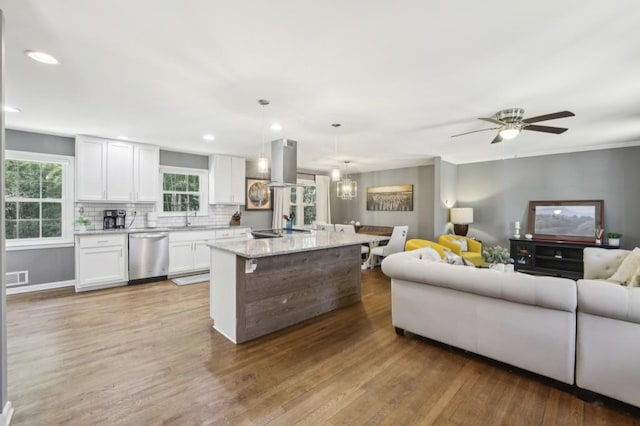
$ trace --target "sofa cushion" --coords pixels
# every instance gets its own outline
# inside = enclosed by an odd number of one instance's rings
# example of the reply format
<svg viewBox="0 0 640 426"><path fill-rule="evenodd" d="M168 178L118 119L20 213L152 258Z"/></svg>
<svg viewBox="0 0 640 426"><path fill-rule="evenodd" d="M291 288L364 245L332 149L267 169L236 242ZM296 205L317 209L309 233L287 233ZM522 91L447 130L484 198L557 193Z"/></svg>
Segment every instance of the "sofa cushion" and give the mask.
<svg viewBox="0 0 640 426"><path fill-rule="evenodd" d="M627 284L628 287L640 287L640 267L639 267L631 278Z"/></svg>
<svg viewBox="0 0 640 426"><path fill-rule="evenodd" d="M615 281L626 284L630 281L634 274L640 266L640 248L636 247L633 251L626 256L616 271L609 278L609 280Z"/></svg>
<svg viewBox="0 0 640 426"><path fill-rule="evenodd" d="M578 301L579 311L604 317L637 323L640 323L640 288L635 287L631 288L613 284L603 280L595 280L583 279L578 281Z"/></svg>
<svg viewBox="0 0 640 426"><path fill-rule="evenodd" d="M434 248L430 247L425 247L416 251L419 251L421 256L421 260L431 261L435 261L438 262L442 260L440 255Z"/></svg>
<svg viewBox="0 0 640 426"><path fill-rule="evenodd" d="M576 283L568 279L553 277L534 276L520 273L504 272L481 268L462 268L444 263L434 262L421 262L415 256L405 256L411 252L393 254L382 261L382 269L384 273L394 279L410 281L472 293L479 295L569 312L575 312L577 304Z"/></svg>
<svg viewBox="0 0 640 426"><path fill-rule="evenodd" d="M451 239L450 241L454 244L458 245L460 247L460 251L463 252L469 251L468 250L467 240L464 238L460 238L462 239Z"/></svg>

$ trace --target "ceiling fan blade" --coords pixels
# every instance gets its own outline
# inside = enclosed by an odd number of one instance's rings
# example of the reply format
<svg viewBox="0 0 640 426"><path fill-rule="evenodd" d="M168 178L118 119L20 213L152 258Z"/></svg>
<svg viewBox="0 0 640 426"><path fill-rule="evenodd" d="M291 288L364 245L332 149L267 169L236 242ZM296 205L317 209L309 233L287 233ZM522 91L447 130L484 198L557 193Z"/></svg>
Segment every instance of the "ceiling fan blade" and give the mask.
<svg viewBox="0 0 640 426"><path fill-rule="evenodd" d="M490 130L495 130L500 128L498 127L493 128L483 129L467 132L459 134L453 135L450 137L456 137L473 133L475 133Z"/></svg>
<svg viewBox="0 0 640 426"><path fill-rule="evenodd" d="M563 133L568 130L567 128L563 128L547 126L533 125L528 125L524 127L523 126L523 130L528 130L542 132L550 133L559 134Z"/></svg>
<svg viewBox="0 0 640 426"><path fill-rule="evenodd" d="M523 123L533 123L543 121L556 119L568 117L575 116L575 114L569 111L563 111L539 116L527 118L522 120Z"/></svg>
<svg viewBox="0 0 640 426"><path fill-rule="evenodd" d="M503 138L501 137L499 133L498 133L491 143L492 144L498 143L503 141Z"/></svg>
<svg viewBox="0 0 640 426"><path fill-rule="evenodd" d="M488 118L477 118L480 120L487 121L496 124L501 125L505 124L504 123L500 121L495 118L491 117L486 117Z"/></svg>

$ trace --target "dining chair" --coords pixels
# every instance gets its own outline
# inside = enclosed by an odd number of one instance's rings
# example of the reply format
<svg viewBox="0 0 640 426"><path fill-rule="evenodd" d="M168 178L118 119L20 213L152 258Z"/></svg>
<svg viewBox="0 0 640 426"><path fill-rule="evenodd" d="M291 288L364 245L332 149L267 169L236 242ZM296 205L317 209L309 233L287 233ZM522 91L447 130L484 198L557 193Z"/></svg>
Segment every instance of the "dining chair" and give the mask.
<svg viewBox="0 0 640 426"><path fill-rule="evenodd" d="M394 226L390 239L387 245L383 246L376 247L371 250L371 254L376 256L385 257L391 254L404 251L404 248L407 237L408 231L408 226Z"/></svg>
<svg viewBox="0 0 640 426"><path fill-rule="evenodd" d="M335 232L341 232L351 234L356 234L354 225L348 224L335 224ZM361 254L368 254L370 250L369 246L367 245L361 245Z"/></svg>

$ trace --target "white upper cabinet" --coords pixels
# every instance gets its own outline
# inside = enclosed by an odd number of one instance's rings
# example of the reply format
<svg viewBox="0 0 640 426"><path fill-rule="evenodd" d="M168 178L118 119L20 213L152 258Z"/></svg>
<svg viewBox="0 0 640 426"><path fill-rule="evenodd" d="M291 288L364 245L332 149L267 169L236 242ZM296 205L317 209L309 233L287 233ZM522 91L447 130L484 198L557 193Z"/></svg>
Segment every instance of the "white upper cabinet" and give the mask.
<svg viewBox="0 0 640 426"><path fill-rule="evenodd" d="M143 202L156 202L158 197L159 165L159 150L157 146L79 136L76 140L76 201Z"/></svg>
<svg viewBox="0 0 640 426"><path fill-rule="evenodd" d="M245 204L245 174L246 160L243 158L220 155L211 155L209 158L209 204Z"/></svg>
<svg viewBox="0 0 640 426"><path fill-rule="evenodd" d="M129 143L109 141L107 144L107 200L125 202L133 200L133 145Z"/></svg>
<svg viewBox="0 0 640 426"><path fill-rule="evenodd" d="M76 140L76 200L83 201L97 201L106 200L107 149L107 141L99 139L79 137Z"/></svg>
<svg viewBox="0 0 640 426"><path fill-rule="evenodd" d="M134 147L134 164L133 168L134 178L134 200L140 202L156 202L158 197L159 167L159 150L157 146L137 144Z"/></svg>

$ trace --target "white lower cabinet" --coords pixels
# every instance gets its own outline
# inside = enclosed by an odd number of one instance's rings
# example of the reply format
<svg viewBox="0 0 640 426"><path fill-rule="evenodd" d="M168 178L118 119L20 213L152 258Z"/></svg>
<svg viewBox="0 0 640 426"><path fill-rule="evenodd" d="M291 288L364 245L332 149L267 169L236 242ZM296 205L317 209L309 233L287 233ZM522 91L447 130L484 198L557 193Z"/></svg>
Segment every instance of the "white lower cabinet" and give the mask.
<svg viewBox="0 0 640 426"><path fill-rule="evenodd" d="M211 241L229 238L246 237L249 228L238 228L236 229L208 230L184 231L171 232L169 235L169 275L184 274L210 269L210 249L206 244Z"/></svg>
<svg viewBox="0 0 640 426"><path fill-rule="evenodd" d="M188 273L208 269L210 264L209 257L209 249L206 245L207 241L215 239L215 230L202 230L200 231L185 231L171 232L169 235L169 275Z"/></svg>
<svg viewBox="0 0 640 426"><path fill-rule="evenodd" d="M76 276L75 285L76 291L83 291L118 286L127 284L128 274L127 233L120 234L76 236Z"/></svg>

